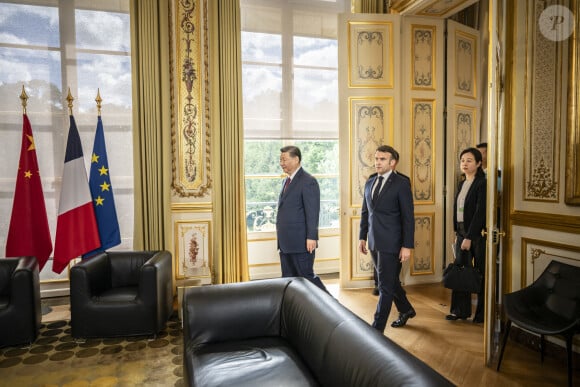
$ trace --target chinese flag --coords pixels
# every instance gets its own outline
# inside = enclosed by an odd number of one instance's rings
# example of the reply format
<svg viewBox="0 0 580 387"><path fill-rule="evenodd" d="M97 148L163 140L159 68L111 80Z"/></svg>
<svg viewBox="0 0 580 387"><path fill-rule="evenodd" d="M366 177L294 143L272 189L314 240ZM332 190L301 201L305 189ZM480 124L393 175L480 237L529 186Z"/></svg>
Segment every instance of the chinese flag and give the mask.
<svg viewBox="0 0 580 387"><path fill-rule="evenodd" d="M24 113L23 118L23 128L21 150L11 217L6 246L6 257L35 256L41 271L52 251L52 245L45 204L32 130L28 117Z"/></svg>

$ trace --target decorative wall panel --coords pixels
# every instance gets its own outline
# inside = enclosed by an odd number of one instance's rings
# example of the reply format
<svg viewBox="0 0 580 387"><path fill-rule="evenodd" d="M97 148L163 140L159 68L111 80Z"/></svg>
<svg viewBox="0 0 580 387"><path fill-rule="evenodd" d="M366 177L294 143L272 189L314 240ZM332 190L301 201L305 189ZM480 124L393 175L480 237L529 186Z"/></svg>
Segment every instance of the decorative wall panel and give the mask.
<svg viewBox="0 0 580 387"><path fill-rule="evenodd" d="M390 22L379 22L375 23L365 22L348 22L349 52L349 87L360 87L371 88L375 87L390 88L394 88L394 60L393 37L393 24Z"/></svg>
<svg viewBox="0 0 580 387"><path fill-rule="evenodd" d="M571 265L580 266L580 247L576 245L568 245L545 240L526 238L521 238L522 248L522 265L521 288L525 287L531 284L544 270L553 259Z"/></svg>
<svg viewBox="0 0 580 387"><path fill-rule="evenodd" d="M475 99L476 95L477 65L477 36L467 34L461 31L456 31L454 38L456 64L454 85L455 89L455 95Z"/></svg>
<svg viewBox="0 0 580 387"><path fill-rule="evenodd" d="M561 98L561 91L562 51L559 43L545 38L539 28L534 28L532 67L528 81L531 86L531 105L530 124L526 126L525 166L524 200L552 202L557 202L559 197L559 138L561 119L559 109ZM534 10L536 23L544 9L543 2L536 1Z"/></svg>
<svg viewBox="0 0 580 387"><path fill-rule="evenodd" d="M454 124L455 142L454 153L455 155L454 160L457 166L459 162L459 154L466 148L475 146L477 139L476 135L477 125L477 109L473 107L467 106L456 105L454 109ZM461 170L456 166L457 176L458 178Z"/></svg>
<svg viewBox="0 0 580 387"><path fill-rule="evenodd" d="M412 161L413 159L412 182L413 196L415 204L431 204L435 203L434 192L435 183L434 178L434 165L433 161L435 158L434 137L435 119L435 100L413 99L411 104L412 106L411 118L412 122Z"/></svg>
<svg viewBox="0 0 580 387"><path fill-rule="evenodd" d="M374 165L374 155L378 146L385 144L393 145L394 124L393 97L382 97L372 98L368 97L358 98L350 97L349 101L350 113L350 174L350 205L356 207L362 206L365 182L371 174L375 172Z"/></svg>
<svg viewBox="0 0 580 387"><path fill-rule="evenodd" d="M410 267L412 276L419 275L434 274L434 224L435 213L415 213L415 246L413 253Z"/></svg>
<svg viewBox="0 0 580 387"><path fill-rule="evenodd" d="M175 253L175 263L176 279L193 278L211 278L211 221L175 221L175 245L174 249Z"/></svg>
<svg viewBox="0 0 580 387"><path fill-rule="evenodd" d="M412 42L411 65L412 83L411 88L417 90L435 90L435 75L436 41L435 26L429 26L411 25Z"/></svg>
<svg viewBox="0 0 580 387"><path fill-rule="evenodd" d="M373 278L374 264L370 252L368 252L366 256L358 251L359 243L360 217L352 217L350 226L351 232L351 241L350 245L352 250L350 256L350 267L351 271L350 280L367 280Z"/></svg>
<svg viewBox="0 0 580 387"><path fill-rule="evenodd" d="M174 56L171 62L171 95L176 101L171 100L172 112L173 179L173 188L180 197L200 197L207 196L211 185L210 168L210 135L209 126L208 65L207 0L176 0L174 4L174 23L172 41L175 47Z"/></svg>

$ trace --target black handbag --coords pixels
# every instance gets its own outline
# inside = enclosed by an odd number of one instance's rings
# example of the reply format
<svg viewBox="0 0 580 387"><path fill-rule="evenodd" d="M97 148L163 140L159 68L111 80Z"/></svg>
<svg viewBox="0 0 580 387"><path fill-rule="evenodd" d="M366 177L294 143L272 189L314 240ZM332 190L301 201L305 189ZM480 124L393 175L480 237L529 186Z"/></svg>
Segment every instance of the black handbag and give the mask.
<svg viewBox="0 0 580 387"><path fill-rule="evenodd" d="M454 290L474 293L478 293L481 291L482 279L482 274L475 267L458 265L454 263L450 263L444 271L443 274L443 283L445 287Z"/></svg>

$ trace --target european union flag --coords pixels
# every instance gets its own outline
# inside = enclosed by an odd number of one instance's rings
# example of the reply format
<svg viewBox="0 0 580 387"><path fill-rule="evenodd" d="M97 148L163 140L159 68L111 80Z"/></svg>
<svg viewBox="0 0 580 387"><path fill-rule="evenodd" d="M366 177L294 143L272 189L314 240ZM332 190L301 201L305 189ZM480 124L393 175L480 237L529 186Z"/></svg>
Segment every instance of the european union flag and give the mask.
<svg viewBox="0 0 580 387"><path fill-rule="evenodd" d="M116 245L121 244L120 231L116 211L109 171L104 132L101 117L98 115L98 120L91 162L89 184L101 242L101 247L83 255L83 258L87 258Z"/></svg>

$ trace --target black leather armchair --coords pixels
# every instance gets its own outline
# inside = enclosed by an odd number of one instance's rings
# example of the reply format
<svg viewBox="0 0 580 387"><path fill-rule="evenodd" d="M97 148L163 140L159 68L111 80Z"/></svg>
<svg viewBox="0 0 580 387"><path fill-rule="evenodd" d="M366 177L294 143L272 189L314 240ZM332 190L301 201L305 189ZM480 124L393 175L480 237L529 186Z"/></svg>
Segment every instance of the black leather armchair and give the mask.
<svg viewBox="0 0 580 387"><path fill-rule="evenodd" d="M71 268L70 281L71 319L72 337L79 338L149 335L156 335L165 325L173 310L172 257L168 251L118 251L102 253L78 263Z"/></svg>
<svg viewBox="0 0 580 387"><path fill-rule="evenodd" d="M568 375L569 385L572 386L572 346L573 336L580 331L580 267L574 266L557 261L552 261L538 278L529 286L520 290L504 295L504 306L507 317L506 328L503 338L497 367L499 371L512 322L524 329L540 335L540 344L541 360L543 361L544 355L545 335L557 335L565 337L568 360Z"/></svg>
<svg viewBox="0 0 580 387"><path fill-rule="evenodd" d="M37 339L42 316L41 311L39 269L36 258L28 256L14 258L0 259L0 347L22 344L31 344Z"/></svg>

